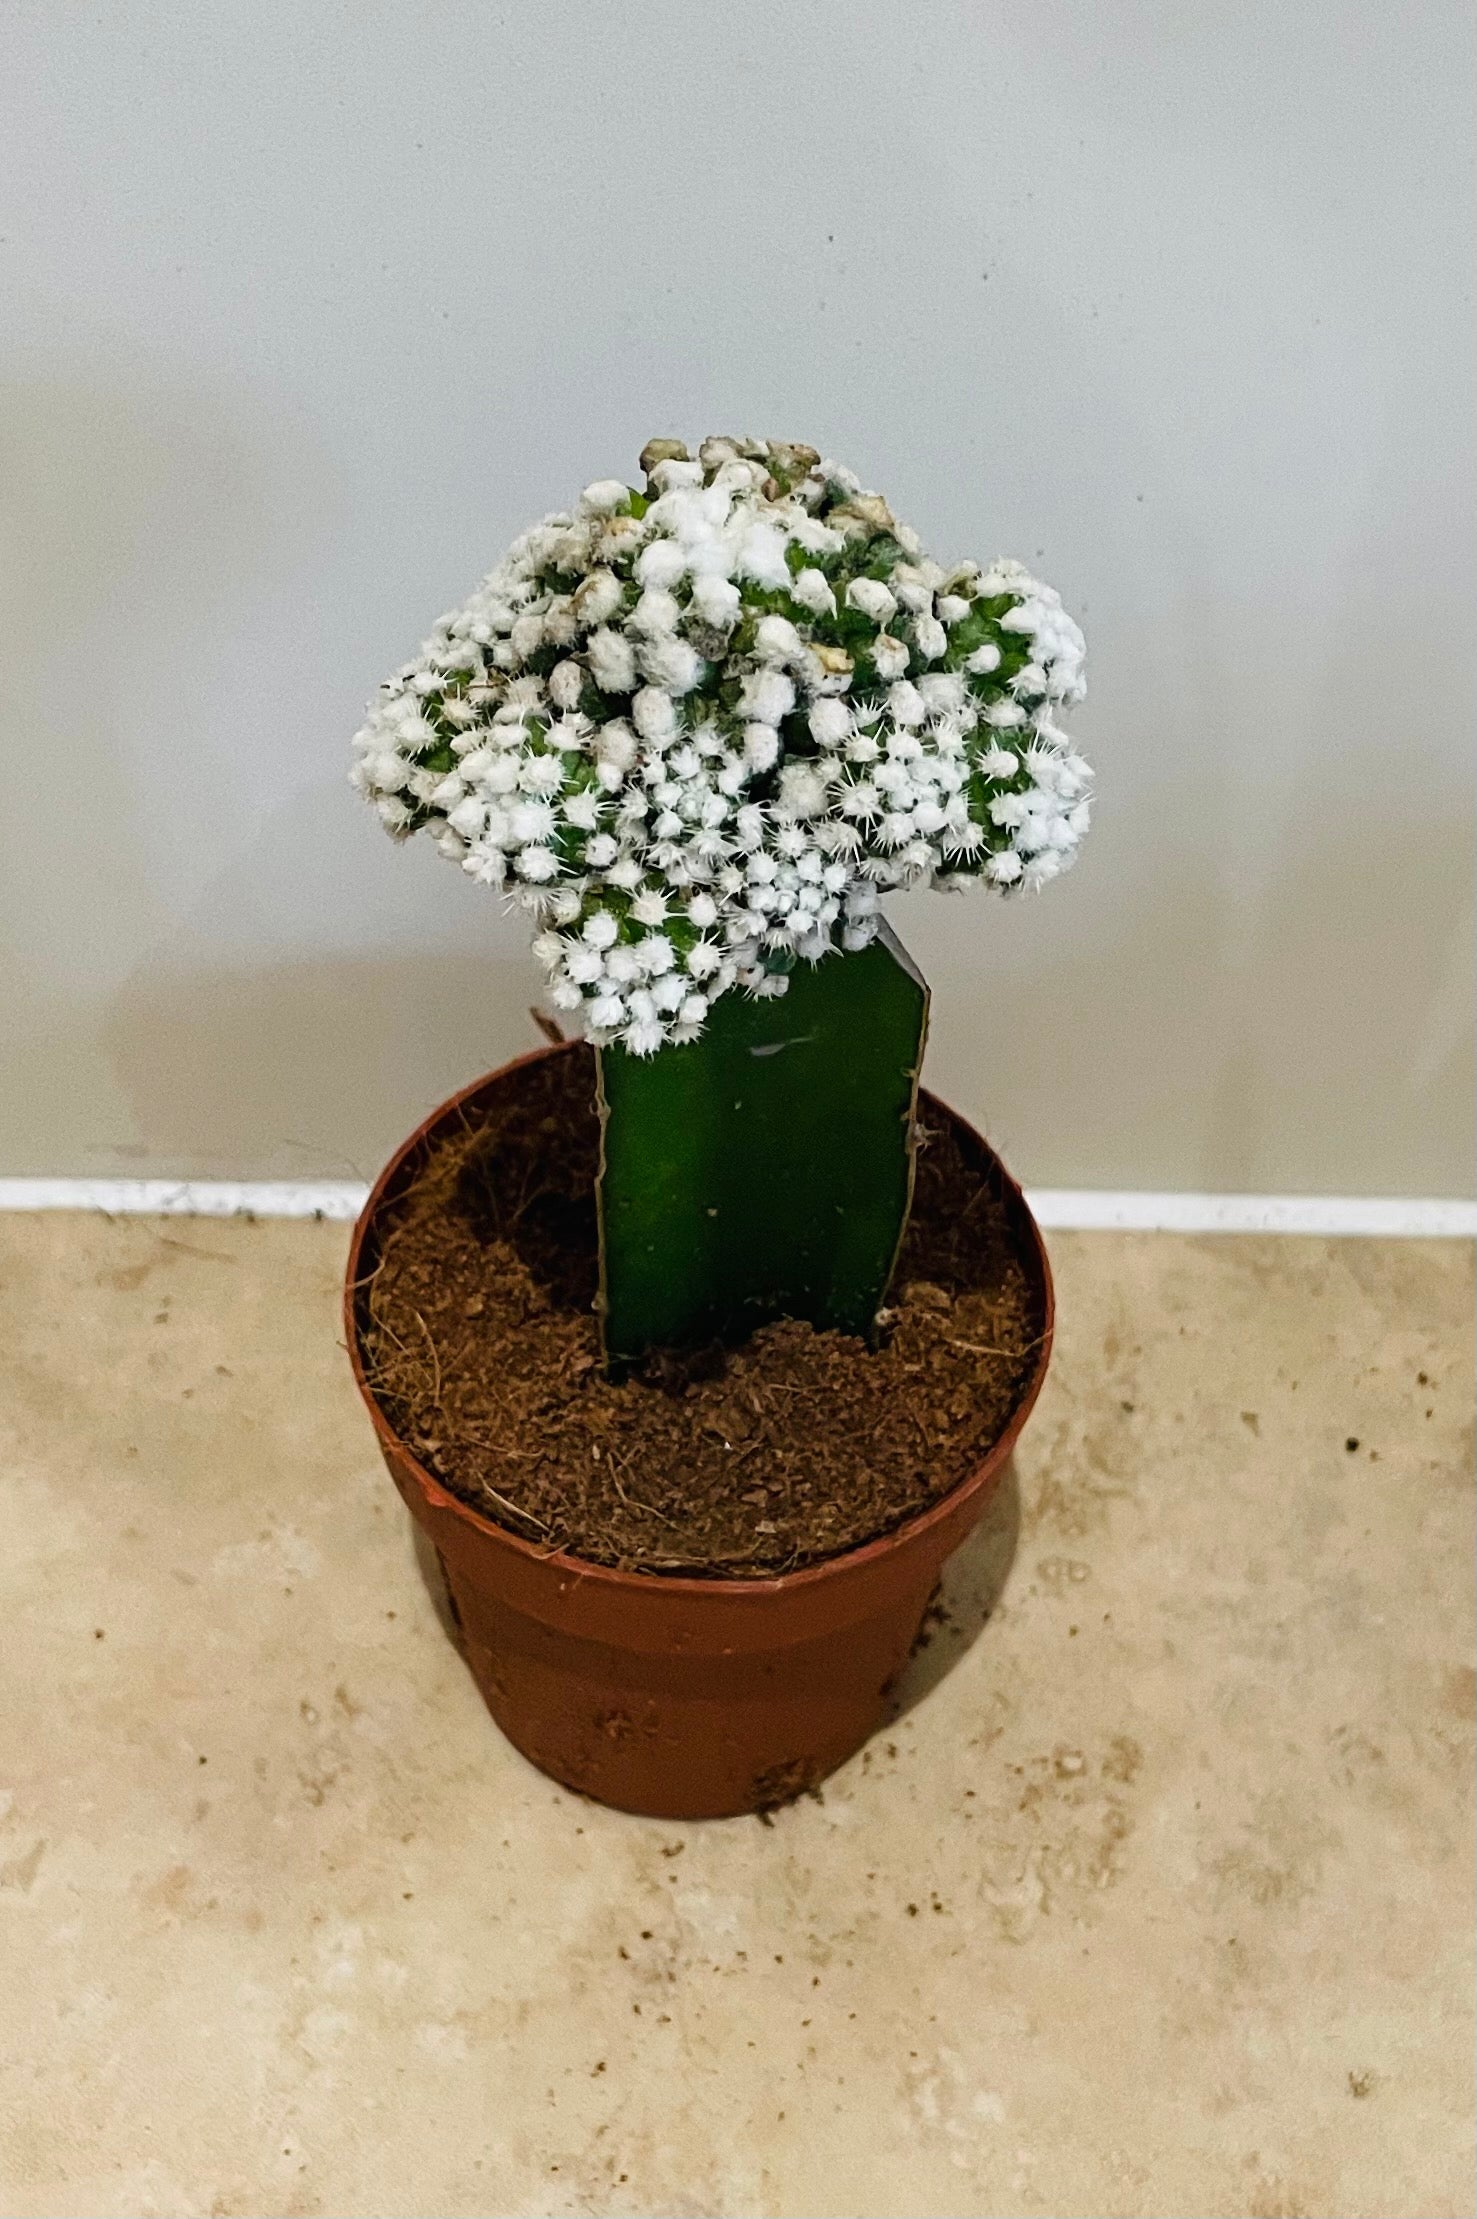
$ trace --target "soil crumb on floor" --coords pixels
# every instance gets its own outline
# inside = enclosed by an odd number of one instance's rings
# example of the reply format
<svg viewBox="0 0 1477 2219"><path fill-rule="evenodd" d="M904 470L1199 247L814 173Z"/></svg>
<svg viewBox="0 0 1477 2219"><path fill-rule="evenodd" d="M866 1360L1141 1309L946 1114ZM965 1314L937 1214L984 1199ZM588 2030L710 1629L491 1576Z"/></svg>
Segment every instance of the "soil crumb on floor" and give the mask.
<svg viewBox="0 0 1477 2219"><path fill-rule="evenodd" d="M403 1439L450 1492L527 1539L607 1565L689 1575L773 1576L881 1536L966 1477L1006 1427L1026 1388L1044 1325L1044 1297L1024 1225L973 1137L942 1106L923 1096L915 1198L880 1346L787 1319L760 1329L741 1345L681 1359L661 1355L619 1383L602 1375L596 1315L597 1255L594 1189L599 1143L592 1051L577 1046L525 1065L503 1083L495 1107L441 1129L401 1196L388 1208L360 1301L360 1345L377 1400Z"/></svg>

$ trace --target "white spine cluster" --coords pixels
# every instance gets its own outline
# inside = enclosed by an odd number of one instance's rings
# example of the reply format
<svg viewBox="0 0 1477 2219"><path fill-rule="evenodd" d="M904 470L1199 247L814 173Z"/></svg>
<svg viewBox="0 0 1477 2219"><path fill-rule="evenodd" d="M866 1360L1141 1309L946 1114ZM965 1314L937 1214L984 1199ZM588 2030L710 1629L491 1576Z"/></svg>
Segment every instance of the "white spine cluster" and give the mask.
<svg viewBox="0 0 1477 2219"><path fill-rule="evenodd" d="M385 688L355 740L354 781L395 836L429 828L442 854L531 910L554 1005L579 1017L587 1037L641 1054L695 1038L722 993L783 994L793 962L863 948L878 932L880 898L893 888L982 882L1001 891L1040 887L1070 864L1088 823L1090 772L1061 731L1058 715L1083 695L1083 639L1054 593L1012 562L941 568L856 476L799 445L713 438L692 459L678 441L653 441L642 454L646 491L603 480L529 532Z"/></svg>

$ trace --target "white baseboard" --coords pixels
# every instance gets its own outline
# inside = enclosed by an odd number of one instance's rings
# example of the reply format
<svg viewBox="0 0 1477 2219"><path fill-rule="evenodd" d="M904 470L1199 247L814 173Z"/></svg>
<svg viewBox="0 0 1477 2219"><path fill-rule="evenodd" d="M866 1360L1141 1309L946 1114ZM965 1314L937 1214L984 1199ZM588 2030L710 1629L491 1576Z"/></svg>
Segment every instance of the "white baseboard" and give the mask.
<svg viewBox="0 0 1477 2219"><path fill-rule="evenodd" d="M1171 1231L1187 1233L1280 1233L1325 1236L1477 1238L1477 1201L1441 1199L1143 1192L1139 1191L1031 1189L1028 1198L1043 1227L1059 1229ZM355 1181L281 1182L184 1181L63 1178L0 1178L0 1210L61 1210L213 1217L251 1213L259 1217L353 1220L364 1202L367 1186Z"/></svg>
<svg viewBox="0 0 1477 2219"><path fill-rule="evenodd" d="M1460 1199L1436 1199L1038 1189L1027 1192L1031 1205L1043 1227L1066 1229L1173 1231L1185 1233L1276 1233L1327 1236L1477 1238L1477 1202Z"/></svg>
<svg viewBox="0 0 1477 2219"><path fill-rule="evenodd" d="M322 1218L353 1221L369 1193L363 1182L341 1181L301 1182L56 1178L0 1178L0 1210L52 1210L95 1211L111 1215L136 1214L225 1217L248 1214L274 1218Z"/></svg>

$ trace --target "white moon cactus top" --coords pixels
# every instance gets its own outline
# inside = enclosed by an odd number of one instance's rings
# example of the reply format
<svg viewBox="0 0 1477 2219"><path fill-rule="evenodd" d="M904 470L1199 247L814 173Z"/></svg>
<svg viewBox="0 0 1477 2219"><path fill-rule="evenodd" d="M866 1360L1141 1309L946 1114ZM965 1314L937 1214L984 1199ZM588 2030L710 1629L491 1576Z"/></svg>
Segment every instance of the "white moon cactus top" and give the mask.
<svg viewBox="0 0 1477 2219"><path fill-rule="evenodd" d="M1083 637L1055 594L1013 561L941 567L851 472L794 443L709 438L692 459L680 441L653 440L641 456L647 491L605 480L519 538L464 606L446 616L377 699L355 741L353 780L397 838L426 828L442 854L530 910L552 1000L597 1044L620 1043L638 1056L697 1038L722 993L782 994L792 965L864 947L877 932L881 896L917 884L1037 889L1068 866L1088 825L1090 773L1058 722L1083 693Z"/></svg>

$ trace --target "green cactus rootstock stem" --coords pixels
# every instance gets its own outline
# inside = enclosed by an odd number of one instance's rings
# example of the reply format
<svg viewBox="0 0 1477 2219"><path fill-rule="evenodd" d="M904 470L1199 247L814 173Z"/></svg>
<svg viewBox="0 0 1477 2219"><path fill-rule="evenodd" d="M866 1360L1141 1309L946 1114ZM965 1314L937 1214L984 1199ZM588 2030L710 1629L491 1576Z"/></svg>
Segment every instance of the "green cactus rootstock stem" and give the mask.
<svg viewBox="0 0 1477 2219"><path fill-rule="evenodd" d="M600 1313L607 1362L616 1369L660 1348L682 1349L741 1338L764 1322L785 1315L870 1337L899 1251L912 1194L916 1100L928 1015L928 989L895 936L887 929L865 950L795 967L784 997L753 1000L732 992L715 1005L701 1039L641 1059L616 1046L598 1051L602 1151L598 1190L601 1270Z"/></svg>

